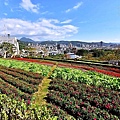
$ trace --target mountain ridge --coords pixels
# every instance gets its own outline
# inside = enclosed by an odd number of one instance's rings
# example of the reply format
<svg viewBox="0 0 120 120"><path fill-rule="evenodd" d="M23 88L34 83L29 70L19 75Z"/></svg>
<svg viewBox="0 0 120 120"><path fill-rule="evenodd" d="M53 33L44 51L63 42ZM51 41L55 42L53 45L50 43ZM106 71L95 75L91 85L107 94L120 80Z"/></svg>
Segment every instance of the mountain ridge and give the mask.
<svg viewBox="0 0 120 120"><path fill-rule="evenodd" d="M69 45L70 43L75 46L80 46L80 44L89 44L92 45L90 44L100 45L101 44L101 40L100 42L90 42L76 41L67 41L63 40L57 41L52 40L40 41L35 41L29 38L23 37L19 40L26 43L40 44L45 45L46 44L50 45L57 44L62 44ZM120 43L108 43L102 42L103 47L104 46L108 46L118 44L120 44Z"/></svg>

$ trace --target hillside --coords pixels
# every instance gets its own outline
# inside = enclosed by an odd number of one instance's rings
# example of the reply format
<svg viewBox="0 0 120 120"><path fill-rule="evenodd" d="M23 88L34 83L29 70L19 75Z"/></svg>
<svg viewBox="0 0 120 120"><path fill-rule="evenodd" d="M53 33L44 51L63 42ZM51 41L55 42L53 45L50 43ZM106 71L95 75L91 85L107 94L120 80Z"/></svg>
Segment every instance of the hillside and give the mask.
<svg viewBox="0 0 120 120"><path fill-rule="evenodd" d="M85 44L94 45L92 44L100 46L100 42L89 42L75 41L63 41L65 40L57 41L50 40L46 41L35 41L29 38L23 37L19 40L26 43L40 44L45 45L45 44L52 45L57 43L58 44L62 44L69 45L70 43L75 46L79 46L78 47L82 44ZM107 43L103 42L102 45L105 46L109 46L114 45L119 43Z"/></svg>

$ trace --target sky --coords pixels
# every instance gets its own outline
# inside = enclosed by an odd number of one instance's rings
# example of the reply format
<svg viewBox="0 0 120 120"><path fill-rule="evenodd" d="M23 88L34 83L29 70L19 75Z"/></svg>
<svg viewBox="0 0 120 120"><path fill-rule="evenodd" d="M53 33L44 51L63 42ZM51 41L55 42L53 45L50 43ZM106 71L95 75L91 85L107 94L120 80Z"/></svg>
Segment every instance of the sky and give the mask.
<svg viewBox="0 0 120 120"><path fill-rule="evenodd" d="M20 39L21 37L25 37L30 38L36 41L53 40L66 40L71 41L94 42L101 42L99 41L107 42L120 43L120 0L0 0L0 35L3 36L9 34Z"/></svg>

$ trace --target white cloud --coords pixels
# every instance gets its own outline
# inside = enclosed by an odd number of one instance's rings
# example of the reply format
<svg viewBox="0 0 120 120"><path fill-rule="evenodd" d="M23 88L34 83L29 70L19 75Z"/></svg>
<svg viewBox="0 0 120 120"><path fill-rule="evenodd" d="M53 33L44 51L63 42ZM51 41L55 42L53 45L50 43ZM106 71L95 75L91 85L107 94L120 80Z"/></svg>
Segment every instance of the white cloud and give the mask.
<svg viewBox="0 0 120 120"><path fill-rule="evenodd" d="M9 14L6 13L2 13L6 16Z"/></svg>
<svg viewBox="0 0 120 120"><path fill-rule="evenodd" d="M47 19L49 20L42 18L44 19L39 19L39 20L35 22L20 20L22 19L11 19L3 18L5 19L0 19L0 23L1 25L5 25L7 29L7 31L5 31L13 36L20 37L26 36L25 37L33 38L35 40L58 40L63 39L67 37L71 36L77 33L78 32L78 28L75 26L68 24L70 25L62 25L58 23L62 23L56 19ZM0 34L4 35L4 26L2 27L0 27Z"/></svg>
<svg viewBox="0 0 120 120"><path fill-rule="evenodd" d="M73 9L78 9L83 3L84 2L79 2L75 7L74 5Z"/></svg>
<svg viewBox="0 0 120 120"><path fill-rule="evenodd" d="M22 0L22 2L20 4L21 7L28 11L35 12L33 13L38 13L39 12L38 9L39 11L39 6L34 4L29 0Z"/></svg>
<svg viewBox="0 0 120 120"><path fill-rule="evenodd" d="M73 20L69 19L67 20L66 20L60 23L63 24L67 24L71 22Z"/></svg>
<svg viewBox="0 0 120 120"><path fill-rule="evenodd" d="M65 12L67 13L71 11L73 9L67 9Z"/></svg>
<svg viewBox="0 0 120 120"><path fill-rule="evenodd" d="M8 0L5 0L4 5L8 6L6 5L8 5Z"/></svg>
<svg viewBox="0 0 120 120"><path fill-rule="evenodd" d="M13 12L13 9L11 7L10 11Z"/></svg>
<svg viewBox="0 0 120 120"><path fill-rule="evenodd" d="M43 12L41 12L42 15L49 14L50 15L54 13L47 11Z"/></svg>
<svg viewBox="0 0 120 120"><path fill-rule="evenodd" d="M78 4L76 5L71 8L66 10L65 12L67 13L73 10L77 10L83 3L84 2L78 2L80 3L76 3Z"/></svg>

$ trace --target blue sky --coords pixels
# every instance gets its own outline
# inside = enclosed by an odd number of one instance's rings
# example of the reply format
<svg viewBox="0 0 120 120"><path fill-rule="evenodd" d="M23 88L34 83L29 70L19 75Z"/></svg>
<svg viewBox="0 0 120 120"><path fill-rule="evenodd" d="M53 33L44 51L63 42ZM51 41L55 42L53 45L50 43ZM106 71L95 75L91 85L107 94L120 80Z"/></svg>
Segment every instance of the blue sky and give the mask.
<svg viewBox="0 0 120 120"><path fill-rule="evenodd" d="M11 36L15 36L19 39L22 37L27 37L37 41L50 40L77 40L85 42L97 42L101 41L106 42L120 42L120 0L0 0L0 35L11 34Z"/></svg>

